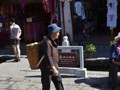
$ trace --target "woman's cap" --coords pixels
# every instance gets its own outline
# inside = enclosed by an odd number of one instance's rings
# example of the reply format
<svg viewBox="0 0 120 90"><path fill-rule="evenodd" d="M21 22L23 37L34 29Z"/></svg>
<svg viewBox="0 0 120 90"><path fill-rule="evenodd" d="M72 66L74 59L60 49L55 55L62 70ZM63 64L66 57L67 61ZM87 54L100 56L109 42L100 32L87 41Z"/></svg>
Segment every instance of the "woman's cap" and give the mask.
<svg viewBox="0 0 120 90"><path fill-rule="evenodd" d="M60 27L55 23L51 24L48 26L48 34L49 36L61 30L63 28Z"/></svg>
<svg viewBox="0 0 120 90"><path fill-rule="evenodd" d="M120 31L118 34L114 39L116 41L118 41L120 38Z"/></svg>

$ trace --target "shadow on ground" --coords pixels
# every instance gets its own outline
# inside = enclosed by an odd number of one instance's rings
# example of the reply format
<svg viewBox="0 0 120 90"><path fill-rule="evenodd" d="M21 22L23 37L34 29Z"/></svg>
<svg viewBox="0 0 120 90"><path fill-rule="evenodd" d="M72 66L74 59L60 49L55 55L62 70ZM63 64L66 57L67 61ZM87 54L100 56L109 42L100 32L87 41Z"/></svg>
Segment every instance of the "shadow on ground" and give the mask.
<svg viewBox="0 0 120 90"><path fill-rule="evenodd" d="M102 90L100 89L104 88L104 90L111 90L111 86L109 86L108 81L108 77L97 77L99 78L95 77L95 79L93 76L92 78L80 79L75 80L75 83L78 84L84 84L91 85L89 86ZM119 87L120 83L120 80L118 80L118 84L117 85L116 90L120 90L120 85Z"/></svg>
<svg viewBox="0 0 120 90"><path fill-rule="evenodd" d="M95 77L92 78L80 79L75 80L76 85L77 84L84 83L91 86L92 87L96 87L96 88L101 86L102 85L107 85L108 77L103 77L99 78L101 77L95 78L97 77L93 78ZM104 83L106 84L103 84Z"/></svg>
<svg viewBox="0 0 120 90"><path fill-rule="evenodd" d="M0 59L0 63L6 62L6 61L14 59L14 56L1 56Z"/></svg>
<svg viewBox="0 0 120 90"><path fill-rule="evenodd" d="M26 76L24 77L31 78L41 78L41 75L32 75L28 76Z"/></svg>

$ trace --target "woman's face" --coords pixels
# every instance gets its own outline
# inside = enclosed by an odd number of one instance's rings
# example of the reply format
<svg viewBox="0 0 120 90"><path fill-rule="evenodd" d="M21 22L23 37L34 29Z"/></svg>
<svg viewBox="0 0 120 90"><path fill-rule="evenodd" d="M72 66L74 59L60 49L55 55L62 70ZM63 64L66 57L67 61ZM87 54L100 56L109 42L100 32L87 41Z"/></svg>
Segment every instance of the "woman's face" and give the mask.
<svg viewBox="0 0 120 90"><path fill-rule="evenodd" d="M53 40L58 39L59 35L60 35L60 31L57 32L53 34L52 33L52 38Z"/></svg>

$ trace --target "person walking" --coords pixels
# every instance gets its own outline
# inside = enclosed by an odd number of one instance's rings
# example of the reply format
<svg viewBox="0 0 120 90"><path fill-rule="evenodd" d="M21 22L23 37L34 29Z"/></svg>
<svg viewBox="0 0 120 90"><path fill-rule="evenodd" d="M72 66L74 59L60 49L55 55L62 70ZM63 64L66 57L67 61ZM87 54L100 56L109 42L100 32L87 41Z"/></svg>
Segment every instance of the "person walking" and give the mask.
<svg viewBox="0 0 120 90"><path fill-rule="evenodd" d="M119 70L120 62L120 31L118 34L114 39L117 43L116 43L111 46L110 53L110 57L109 61L110 59L109 64L110 68L109 73L109 83L111 87L112 85L112 90L114 90L117 85L117 74Z"/></svg>
<svg viewBox="0 0 120 90"><path fill-rule="evenodd" d="M57 38L58 40L58 38L60 34L61 27L57 26L57 24L53 23L54 24L50 24L48 27L48 35L43 41L43 47L41 48L42 50L41 49L42 53L40 54L44 55L44 58L40 64L40 67L39 65L41 72L41 78L42 86L42 90L50 90L50 85L51 81L54 83L56 90L64 90L64 89L61 76L58 70L58 52L57 45L55 41Z"/></svg>
<svg viewBox="0 0 120 90"><path fill-rule="evenodd" d="M15 23L15 19L14 18L10 20L10 35L11 43L15 56L15 60L13 61L17 62L20 61L20 41L21 37L20 39L21 33L21 28L19 27L20 26Z"/></svg>

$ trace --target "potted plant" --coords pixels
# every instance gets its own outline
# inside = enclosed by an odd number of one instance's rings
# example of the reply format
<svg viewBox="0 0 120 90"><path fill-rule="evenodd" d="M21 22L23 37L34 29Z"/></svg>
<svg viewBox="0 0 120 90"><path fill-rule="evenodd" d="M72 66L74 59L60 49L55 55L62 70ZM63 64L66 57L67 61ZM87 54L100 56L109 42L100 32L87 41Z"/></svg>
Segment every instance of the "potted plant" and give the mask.
<svg viewBox="0 0 120 90"><path fill-rule="evenodd" d="M93 44L88 44L85 46L85 50L87 53L87 58L92 58L93 52L96 52L96 46Z"/></svg>
<svg viewBox="0 0 120 90"><path fill-rule="evenodd" d="M111 45L118 43L114 40L111 40L110 42L110 46L113 46Z"/></svg>

